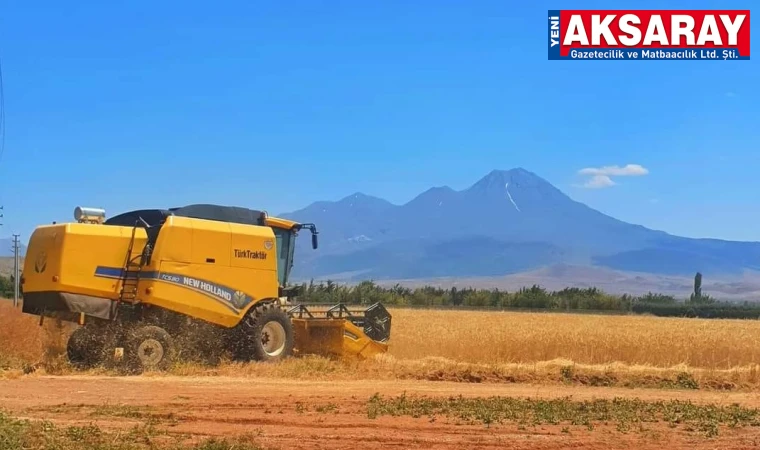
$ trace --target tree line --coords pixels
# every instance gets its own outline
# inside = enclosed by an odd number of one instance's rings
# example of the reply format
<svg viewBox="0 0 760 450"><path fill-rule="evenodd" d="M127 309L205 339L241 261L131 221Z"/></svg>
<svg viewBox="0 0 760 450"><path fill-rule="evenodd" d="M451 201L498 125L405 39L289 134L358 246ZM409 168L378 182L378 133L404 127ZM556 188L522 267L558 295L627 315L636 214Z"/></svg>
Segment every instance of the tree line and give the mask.
<svg viewBox="0 0 760 450"><path fill-rule="evenodd" d="M717 300L701 292L701 274L696 274L694 291L687 299L679 299L670 295L650 292L639 296L609 294L595 287L581 288L571 287L556 291L551 291L537 285L510 292L506 290L426 286L411 288L397 284L388 288L371 281L363 281L355 285L339 284L332 281L301 283L300 303L318 303L368 305L378 302L391 306L426 307L442 307L476 309L520 309L566 311L591 311L646 314L661 316L717 318L760 318L760 303L746 302L736 303Z"/></svg>

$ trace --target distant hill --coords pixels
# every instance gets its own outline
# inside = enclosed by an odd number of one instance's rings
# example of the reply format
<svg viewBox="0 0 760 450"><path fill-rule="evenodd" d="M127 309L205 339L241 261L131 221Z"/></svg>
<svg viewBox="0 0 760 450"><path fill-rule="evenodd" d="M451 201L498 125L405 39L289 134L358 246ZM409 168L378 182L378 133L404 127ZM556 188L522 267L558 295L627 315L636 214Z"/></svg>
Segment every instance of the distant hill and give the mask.
<svg viewBox="0 0 760 450"><path fill-rule="evenodd" d="M617 270L666 275L692 275L697 271L712 275L733 275L760 268L760 243L684 238L615 219L572 199L538 175L522 168L494 170L465 190L457 191L445 186L428 189L406 204L395 205L381 198L355 193L337 201L318 201L300 210L280 215L303 222L315 222L320 232L320 249L312 251L307 236L299 240L293 276L300 279L334 277L338 279L415 279L437 277L499 276L528 271L559 264L591 266Z"/></svg>
<svg viewBox="0 0 760 450"><path fill-rule="evenodd" d="M419 287L427 285L444 288L456 287L461 288L469 287L487 289L497 288L501 290L514 291L537 284L547 289L557 291L569 287L585 288L596 287L610 294L644 295L649 292L671 295L681 299L688 298L693 291L694 274L682 275L661 275L627 271L620 271L599 267L556 264L539 269L507 275L472 277L461 276L406 279L388 279L378 280L377 284L389 287L398 283L408 287ZM709 276L703 279L703 292L715 298L731 301L760 301L760 273L749 271L739 274L717 276Z"/></svg>
<svg viewBox="0 0 760 450"><path fill-rule="evenodd" d="M13 242L12 238L0 238L0 258L5 257L13 257ZM26 247L23 243L20 243L20 252L22 256L25 255Z"/></svg>
<svg viewBox="0 0 760 450"><path fill-rule="evenodd" d="M4 276L8 276L12 274L13 272L13 259L11 258L1 257L0 260L0 275Z"/></svg>

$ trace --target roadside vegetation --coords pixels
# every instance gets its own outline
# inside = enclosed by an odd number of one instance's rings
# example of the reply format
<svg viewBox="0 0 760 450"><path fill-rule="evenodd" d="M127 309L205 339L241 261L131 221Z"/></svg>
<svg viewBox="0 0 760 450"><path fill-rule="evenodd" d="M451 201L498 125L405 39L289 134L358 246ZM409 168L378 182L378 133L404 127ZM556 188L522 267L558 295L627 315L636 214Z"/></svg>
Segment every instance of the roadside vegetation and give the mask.
<svg viewBox="0 0 760 450"><path fill-rule="evenodd" d="M12 298L13 294L14 284L12 276L8 276L0 275L0 298Z"/></svg>
<svg viewBox="0 0 760 450"><path fill-rule="evenodd" d="M728 406L708 405L699 405L678 400L649 402L638 399L618 398L611 400L600 399L589 401L575 401L569 398L553 399L538 399L499 397L477 398L455 397L443 398L403 395L387 398L377 394L369 400L367 408L369 418L376 418L384 415L426 418L432 422L438 417L446 417L458 423L478 423L488 425L515 423L524 428L545 425L566 425L565 432L570 432L570 427L583 428L591 431L600 426L612 425L620 432L645 431L653 425L665 423L671 428L713 437L719 435L721 428L760 427L760 410L733 405Z"/></svg>
<svg viewBox="0 0 760 450"><path fill-rule="evenodd" d="M610 433L635 434L656 437L677 432L693 442L697 438L718 438L738 430L760 426L760 410L735 404L694 403L680 400L662 400L656 401L627 398L576 400L570 397L541 399L537 398L492 396L487 397L406 395L386 396L376 393L357 407L343 403L299 401L287 404L288 412L304 416L297 420L309 424L325 423L325 416L353 414L371 421L387 417L409 417L425 423L439 423L448 426L472 425L489 428L503 426L529 433L540 429L542 435L579 433L585 437L594 432L608 437ZM172 412L161 412L149 406L62 404L29 409L24 413L38 418L19 418L0 410L0 450L38 449L43 450L71 450L83 448L106 450L264 450L263 441L272 441L263 428L242 429L222 437L210 437L194 430L188 432L186 425L195 418ZM227 416L206 419L228 421ZM278 410L274 408L264 411L265 416Z"/></svg>
<svg viewBox="0 0 760 450"><path fill-rule="evenodd" d="M255 437L243 436L232 438L211 438L196 442L190 441L187 437L169 434L157 427L155 422L142 423L126 430L118 431L103 430L94 424L79 426L61 426L46 420L22 420L0 412L0 450L25 450L29 449L46 450L74 450L85 449L112 450L141 450L145 449L156 450L264 450L262 446L257 443Z"/></svg>

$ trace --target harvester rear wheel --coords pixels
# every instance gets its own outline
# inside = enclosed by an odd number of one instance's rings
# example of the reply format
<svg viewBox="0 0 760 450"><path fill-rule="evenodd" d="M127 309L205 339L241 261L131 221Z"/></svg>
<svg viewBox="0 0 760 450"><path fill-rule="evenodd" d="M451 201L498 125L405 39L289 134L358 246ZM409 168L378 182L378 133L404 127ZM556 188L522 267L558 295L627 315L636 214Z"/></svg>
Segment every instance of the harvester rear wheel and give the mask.
<svg viewBox="0 0 760 450"><path fill-rule="evenodd" d="M243 337L243 345L239 352L239 357L244 360L271 361L278 361L291 356L294 348L294 331L290 318L284 310L273 303L264 303L254 307L245 318L241 324Z"/></svg>
<svg viewBox="0 0 760 450"><path fill-rule="evenodd" d="M169 369L173 363L176 355L176 349L171 335L161 327L150 325L146 326L139 326L127 333L124 351L125 368L132 373L141 373L146 370L151 370L164 371Z"/></svg>
<svg viewBox="0 0 760 450"><path fill-rule="evenodd" d="M75 367L79 369L86 369L94 367L102 363L104 359L104 347L102 337L96 332L86 327L78 327L69 338L67 344L67 356L70 363Z"/></svg>

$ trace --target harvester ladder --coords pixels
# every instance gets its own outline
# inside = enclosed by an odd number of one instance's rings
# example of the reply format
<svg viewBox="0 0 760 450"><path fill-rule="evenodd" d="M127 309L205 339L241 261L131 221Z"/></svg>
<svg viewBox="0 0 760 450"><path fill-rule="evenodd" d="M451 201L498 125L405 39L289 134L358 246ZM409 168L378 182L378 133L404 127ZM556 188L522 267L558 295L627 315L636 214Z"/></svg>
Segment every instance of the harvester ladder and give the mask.
<svg viewBox="0 0 760 450"><path fill-rule="evenodd" d="M124 265L121 276L121 288L118 301L133 304L139 301L137 297L139 282L144 260L142 253L133 258L133 250L137 224L132 228L132 233Z"/></svg>

